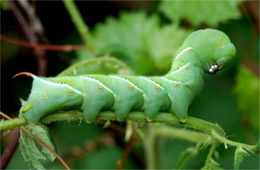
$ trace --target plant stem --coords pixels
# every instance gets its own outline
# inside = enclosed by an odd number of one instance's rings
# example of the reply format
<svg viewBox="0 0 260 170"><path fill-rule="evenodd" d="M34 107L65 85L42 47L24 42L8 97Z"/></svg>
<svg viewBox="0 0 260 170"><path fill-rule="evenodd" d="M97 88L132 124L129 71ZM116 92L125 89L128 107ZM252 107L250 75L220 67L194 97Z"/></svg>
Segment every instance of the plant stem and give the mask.
<svg viewBox="0 0 260 170"><path fill-rule="evenodd" d="M157 161L157 156L156 139L156 135L153 130L153 128L154 127L150 126L148 128L148 133L144 142L146 155L146 163L147 169L158 169L157 163L158 159Z"/></svg>
<svg viewBox="0 0 260 170"><path fill-rule="evenodd" d="M167 137L171 137L184 140L195 143L200 144L204 142L210 138L212 140L208 141L211 143L213 142L212 139L213 140L210 135L203 133L192 130L176 128L171 126L172 127L166 126L159 126L155 128L154 127L154 132L158 135Z"/></svg>
<svg viewBox="0 0 260 170"><path fill-rule="evenodd" d="M252 151L256 152L260 149L254 145L250 145L232 141L225 138L225 133L222 128L217 125L210 122L189 116L185 124L181 123L177 117L173 114L169 113L160 112L157 117L153 119L152 123L156 122L161 123L165 123L185 126L193 129L198 130L207 134L218 140L219 142L228 144L235 147L240 146ZM83 113L79 111L68 111L66 112L58 112L54 114L49 115L42 119L40 123L48 124L54 122L60 121L73 120L84 119ZM29 124L24 118L20 117L9 120L3 121L0 122L0 131L9 130L22 126ZM143 112L130 112L126 120L130 120L140 122L145 122L146 120L145 116ZM114 112L107 111L100 113L96 120L117 120L117 117ZM202 135L198 133L185 131L184 133L188 134L192 137L184 137L181 139L199 141L200 137L206 139ZM166 130L163 135L174 136L181 138L180 136L185 136L182 134L178 134L172 131L171 135L170 132Z"/></svg>
<svg viewBox="0 0 260 170"><path fill-rule="evenodd" d="M66 8L70 15L73 22L77 29L77 30L79 33L84 42L84 44L88 47L92 49L95 49L95 47L90 34L88 26L85 23L79 11L76 6L76 5L73 0L63 0L63 2Z"/></svg>
<svg viewBox="0 0 260 170"><path fill-rule="evenodd" d="M255 146L241 143L229 140L215 132L216 131L212 131L212 136L222 143L225 143L229 145L237 147L240 146L250 151L257 152L256 148Z"/></svg>
<svg viewBox="0 0 260 170"><path fill-rule="evenodd" d="M26 120L22 118L13 118L15 119L8 120L1 122L0 123L0 131L9 130L14 129L14 128L22 126L27 124Z"/></svg>
<svg viewBox="0 0 260 170"><path fill-rule="evenodd" d="M209 163L210 165L210 162L213 156L214 152L215 151L218 144L217 142L214 142L211 147L207 156L206 163L205 161L206 168Z"/></svg>
<svg viewBox="0 0 260 170"><path fill-rule="evenodd" d="M212 130L213 130L220 134L221 136L225 134L223 130L218 126L217 125L207 121L192 117L188 117L186 122L185 124L181 123L180 122L178 118L174 115L170 113L168 113L160 112L156 118L154 118L152 122L166 123L185 126L204 132L208 133L210 134ZM68 111L66 112L60 112L53 114L50 115L42 119L41 123L50 123L58 121L71 120L84 119L83 114L82 112L78 111ZM28 124L25 119L21 118L16 118L14 119L5 121L0 123L0 130L7 130L24 125ZM143 122L147 120L146 119L145 116L143 112L130 112L126 120L139 121ZM114 112L108 111L104 112L101 112L97 118L96 120L117 120L117 117Z"/></svg>

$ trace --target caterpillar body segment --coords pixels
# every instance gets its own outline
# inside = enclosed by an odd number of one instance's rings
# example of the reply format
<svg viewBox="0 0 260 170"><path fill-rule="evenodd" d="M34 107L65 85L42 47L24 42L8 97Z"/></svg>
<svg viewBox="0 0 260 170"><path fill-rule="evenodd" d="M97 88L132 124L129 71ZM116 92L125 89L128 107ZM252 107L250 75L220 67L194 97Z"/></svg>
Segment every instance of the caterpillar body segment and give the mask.
<svg viewBox="0 0 260 170"><path fill-rule="evenodd" d="M154 81L159 83L167 90L169 98L170 98L171 104L170 108L169 108L168 112L176 114L180 119L183 123L186 120L188 111L188 107L191 102L193 98L193 94L187 86L181 82L172 80L164 77L156 77L152 78Z"/></svg>
<svg viewBox="0 0 260 170"><path fill-rule="evenodd" d="M89 76L81 76L77 77L73 76L67 76L63 77L53 78L49 78L47 79L55 83L65 83L81 92L83 99L79 105L80 105L80 109L83 111L84 115L89 121L93 121L97 116L99 112L103 109L107 109L111 108L114 104L114 92L101 82L96 79ZM65 95L64 97L69 97Z"/></svg>
<svg viewBox="0 0 260 170"><path fill-rule="evenodd" d="M141 89L142 89L144 102L141 110L143 110L148 121L153 119L157 115L159 111L168 111L170 107L171 103L169 96L165 88L151 79L151 77L135 76L123 76L126 78L130 81L134 83L135 85Z"/></svg>
<svg viewBox="0 0 260 170"><path fill-rule="evenodd" d="M83 100L83 97L82 92L74 88L67 84L56 83L51 81L46 78L43 78L35 76L33 78L33 83L30 95L24 106L22 106L22 111L24 118L30 122L35 123L39 121L40 119L46 115L54 112L61 109L71 109L80 107L81 104Z"/></svg>
<svg viewBox="0 0 260 170"><path fill-rule="evenodd" d="M194 96L197 95L202 88L204 83L203 80L204 70L190 62L189 62L185 64L178 65L175 70L173 68L171 72L170 72L164 76L166 78L174 81L178 81L182 83L186 87L190 89ZM175 67L175 64L174 65Z"/></svg>
<svg viewBox="0 0 260 170"><path fill-rule="evenodd" d="M234 56L236 51L234 46L225 34L217 30L209 29L193 32L184 42L173 61L171 69L166 75L149 77L141 76L113 75L101 75L97 74L80 76L72 76L49 78L41 78L33 75L33 86L28 100L22 108L22 114L29 122L36 123L43 117L48 114L52 113L61 109L81 109L84 113L85 118L91 121L96 119L100 111L105 110L113 110L116 114L119 120L124 120L128 115L130 111L144 111L147 120L152 120L160 111L169 112L177 115L180 120L184 122L187 117L189 105L197 94L203 88L203 76L205 72L214 73L220 70L227 65Z"/></svg>
<svg viewBox="0 0 260 170"><path fill-rule="evenodd" d="M108 76L104 75L89 75L92 77L100 81L106 85L107 87L113 91L115 101L112 110L114 110L119 120L123 120L127 117L128 113L132 110L141 110L142 106L144 102L143 98L143 94L142 90L129 80L119 76L113 75Z"/></svg>

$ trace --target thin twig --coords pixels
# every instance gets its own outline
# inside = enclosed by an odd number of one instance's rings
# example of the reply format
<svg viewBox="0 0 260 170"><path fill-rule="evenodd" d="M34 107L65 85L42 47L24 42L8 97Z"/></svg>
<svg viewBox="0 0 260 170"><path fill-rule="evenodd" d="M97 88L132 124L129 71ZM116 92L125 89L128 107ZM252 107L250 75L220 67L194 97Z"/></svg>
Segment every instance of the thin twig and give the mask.
<svg viewBox="0 0 260 170"><path fill-rule="evenodd" d="M118 170L122 170L123 168L123 166L130 152L131 151L134 144L136 140L136 138L134 134L132 134L132 135L129 142L128 143L128 144L123 154L121 159L117 161L117 168Z"/></svg>
<svg viewBox="0 0 260 170"><path fill-rule="evenodd" d="M7 1L12 11L21 27L28 40L33 44L33 43L37 43L37 38L34 32L30 26L30 25L26 20L22 13L19 9L15 2L16 1ZM35 55L37 60L38 66L38 75L42 76L46 75L47 69L47 59L43 50L39 50L35 49L34 52Z"/></svg>
<svg viewBox="0 0 260 170"><path fill-rule="evenodd" d="M34 32L38 34L42 34L44 31L44 29L40 20L35 14L35 3L31 5L29 2L29 0L20 0L16 2L22 7L26 14L29 19L29 22L28 22L33 31Z"/></svg>
<svg viewBox="0 0 260 170"><path fill-rule="evenodd" d="M20 128L33 138L42 145L54 155L61 163L67 170L70 170L69 166L66 163L59 155L44 142L35 135L29 131L29 130L22 126ZM0 115L9 120L12 120L12 118L2 112L0 112Z"/></svg>
<svg viewBox="0 0 260 170"><path fill-rule="evenodd" d="M209 165L213 158L214 153L219 143L217 142L218 141L214 142L211 146L208 154L205 162L205 163L206 168L208 164Z"/></svg>
<svg viewBox="0 0 260 170"><path fill-rule="evenodd" d="M12 38L9 37L4 35L0 35L0 40L2 40L15 44L25 47L31 48L39 50L59 51L64 51L69 52L75 50L86 50L91 51L93 50L85 46L81 45L54 45L44 44L32 43L25 41Z"/></svg>

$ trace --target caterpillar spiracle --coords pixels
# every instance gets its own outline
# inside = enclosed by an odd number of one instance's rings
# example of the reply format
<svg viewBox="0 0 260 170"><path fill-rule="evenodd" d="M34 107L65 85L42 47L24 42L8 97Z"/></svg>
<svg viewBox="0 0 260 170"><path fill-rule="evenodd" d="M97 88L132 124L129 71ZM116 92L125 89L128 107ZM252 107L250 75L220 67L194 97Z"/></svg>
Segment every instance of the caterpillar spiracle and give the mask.
<svg viewBox="0 0 260 170"><path fill-rule="evenodd" d="M23 106L21 110L21 114L29 123L37 123L43 117L62 109L78 109L82 110L86 119L90 121L94 120L102 110L113 110L116 114L119 120L124 120L128 115L130 111L143 111L147 120L152 120L160 111L169 112L176 115L183 123L186 120L189 106L194 97L201 89L203 85L203 76L205 72L211 73L215 73L223 68L235 57L236 51L235 46L231 43L229 38L223 32L212 29L205 29L193 32L188 36L173 59L172 65L170 70L165 76L152 76L148 77L144 76L114 75L106 75L94 74L78 76L70 76L46 78L33 75L33 85L28 99Z"/></svg>

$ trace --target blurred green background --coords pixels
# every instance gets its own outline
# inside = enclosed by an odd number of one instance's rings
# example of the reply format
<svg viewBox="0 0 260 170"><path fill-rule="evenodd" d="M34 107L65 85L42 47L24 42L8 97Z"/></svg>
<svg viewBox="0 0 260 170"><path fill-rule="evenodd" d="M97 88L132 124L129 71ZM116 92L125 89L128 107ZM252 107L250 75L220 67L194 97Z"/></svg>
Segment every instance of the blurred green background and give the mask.
<svg viewBox="0 0 260 170"><path fill-rule="evenodd" d="M201 93L196 97L189 110L189 115L217 123L225 130L230 139L254 145L259 139L259 7L259 1L226 0L222 1L75 1L83 18L90 29L93 42L97 51L101 50L101 55L111 54L128 64L136 74L159 75L166 73L170 66L172 58L189 32L202 28L216 28L226 33L237 48L237 57L230 67L214 75L205 75L205 86ZM56 144L59 153L72 168L107 169L116 169L116 163L121 157L127 145L124 141L124 134L110 128L104 130L100 124L88 124L84 122L73 121L49 124L50 131ZM26 77L10 78L15 74L22 71L26 71L37 74L38 70L37 60L32 49L10 43L1 40L1 111L15 118L20 106L19 98L26 99L30 92L31 84L31 79ZM62 1L33 1L29 2L35 11L34 15L38 17L44 30L37 36L40 43L57 44L61 45L72 44L83 44L82 38L77 31ZM72 64L83 60L96 58L97 54L83 50L78 50L73 52L53 51L45 51L47 63L45 76L55 76ZM193 145L187 142L166 138L160 138L160 167L166 169L175 167L181 153L184 149ZM8 4L1 0L1 34L11 37L28 41ZM144 153L140 141L137 141L123 168L127 169L138 168L145 168ZM219 148L220 159L219 164L226 169L233 169L234 148L229 149ZM7 169L24 169L28 168L22 158L18 147ZM200 153L188 164L187 169L197 169L203 166L207 154L205 150ZM254 155L246 158L240 167L243 169L259 169L259 157ZM1 133L1 155L11 139L12 133L6 134ZM123 57L117 53L112 53L103 48L110 45L125 52ZM47 163L46 168L62 168L57 160L53 163ZM116 124L121 127L125 127L125 123Z"/></svg>

